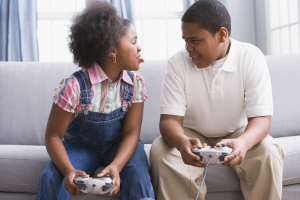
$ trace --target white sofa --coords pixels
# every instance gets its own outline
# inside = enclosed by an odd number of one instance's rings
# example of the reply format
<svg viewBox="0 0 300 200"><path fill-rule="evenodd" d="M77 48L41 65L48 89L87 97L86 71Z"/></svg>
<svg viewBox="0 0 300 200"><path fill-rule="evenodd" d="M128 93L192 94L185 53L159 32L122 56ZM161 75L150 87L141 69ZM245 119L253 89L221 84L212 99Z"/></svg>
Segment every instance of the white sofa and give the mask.
<svg viewBox="0 0 300 200"><path fill-rule="evenodd" d="M44 134L47 121L52 102L52 97L54 89L63 78L71 74L79 68L72 63L5 62L0 62L0 103L1 107L0 118L0 200L32 200L36 197L39 175L50 160L44 145ZM274 106L274 115L272 119L272 128L270 133L287 153L284 163L283 178L283 200L295 200L300 198L300 78L300 54L281 56L266 56L270 72L273 90ZM148 154L153 140L160 135L158 126L159 120L159 101L163 76L168 62L164 61L148 61L140 66L140 70L146 81L148 100L146 101L141 135L141 141L146 144L145 148ZM206 200L220 199L235 200L243 199L240 189L239 180L233 169L219 165L209 167L206 181L208 189ZM118 199L118 197L98 196L91 196L90 200L109 200ZM77 200L86 199L87 195L78 195L71 198Z"/></svg>

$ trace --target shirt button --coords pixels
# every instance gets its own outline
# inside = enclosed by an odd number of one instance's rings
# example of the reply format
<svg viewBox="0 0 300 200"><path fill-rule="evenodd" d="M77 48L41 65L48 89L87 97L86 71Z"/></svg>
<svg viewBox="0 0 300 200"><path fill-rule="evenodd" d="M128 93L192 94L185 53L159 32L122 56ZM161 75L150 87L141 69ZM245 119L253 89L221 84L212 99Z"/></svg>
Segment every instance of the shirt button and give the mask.
<svg viewBox="0 0 300 200"><path fill-rule="evenodd" d="M110 105L106 105L106 108L109 109L110 107Z"/></svg>
<svg viewBox="0 0 300 200"><path fill-rule="evenodd" d="M109 87L109 90L112 91L113 89L113 87Z"/></svg>
<svg viewBox="0 0 300 200"><path fill-rule="evenodd" d="M217 85L219 83L217 81L213 84Z"/></svg>

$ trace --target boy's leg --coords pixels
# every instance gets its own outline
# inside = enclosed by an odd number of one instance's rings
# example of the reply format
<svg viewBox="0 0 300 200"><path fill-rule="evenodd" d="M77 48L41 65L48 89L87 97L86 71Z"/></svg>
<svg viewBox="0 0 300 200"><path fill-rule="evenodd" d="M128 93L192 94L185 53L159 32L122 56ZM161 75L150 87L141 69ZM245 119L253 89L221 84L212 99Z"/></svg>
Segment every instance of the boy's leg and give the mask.
<svg viewBox="0 0 300 200"><path fill-rule="evenodd" d="M275 141L269 134L262 141L253 147L247 152L245 157L241 164L234 167L234 168L237 173L240 180L241 187L243 194L245 200L280 200L282 192L282 183L283 161L285 157L285 152ZM224 137L224 139L236 138L245 132L243 127L235 132Z"/></svg>
<svg viewBox="0 0 300 200"><path fill-rule="evenodd" d="M143 143L139 142L136 151L128 162L124 167L120 173L121 184L120 195L120 200L127 200L132 199L139 200L143 199L144 200L150 200L155 199L154 193L149 174L148 169L148 161L147 156L145 152ZM115 157L118 148L120 143L117 144L110 148L106 154L105 154L103 162L105 166L109 165Z"/></svg>
<svg viewBox="0 0 300 200"><path fill-rule="evenodd" d="M203 174L204 168L195 167L193 166L184 164L180 152L175 148L168 144L162 137L159 137L153 142L150 154L150 172L154 189L156 196L157 200L178 199L191 200L195 200L201 183L203 178ZM200 134L190 129L183 127L185 134L186 135L191 138L197 138L200 140L201 144L206 143L209 145L211 145L210 141L206 138ZM205 183L203 184L198 200L204 200L207 189Z"/></svg>
<svg viewBox="0 0 300 200"><path fill-rule="evenodd" d="M52 200L59 200L66 199L64 200L70 199L71 195L66 191L64 187L64 183L65 179L61 173L51 160L39 177L39 184L38 189L37 200L45 200L43 199ZM80 170L84 171L88 174L92 174L100 165L100 159L94 152L89 149L82 146L76 143L68 142L64 142L64 145L67 152L70 160L73 166L76 170Z"/></svg>

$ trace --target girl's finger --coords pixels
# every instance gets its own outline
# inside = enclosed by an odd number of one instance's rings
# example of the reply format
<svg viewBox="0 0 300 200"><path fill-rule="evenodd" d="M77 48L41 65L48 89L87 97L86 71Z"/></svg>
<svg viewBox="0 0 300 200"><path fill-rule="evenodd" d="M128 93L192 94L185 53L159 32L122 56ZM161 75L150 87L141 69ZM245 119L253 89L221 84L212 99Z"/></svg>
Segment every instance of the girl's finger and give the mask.
<svg viewBox="0 0 300 200"><path fill-rule="evenodd" d="M104 176L104 175L109 173L109 169L108 171L106 168L102 170L97 176L97 177L101 177Z"/></svg>

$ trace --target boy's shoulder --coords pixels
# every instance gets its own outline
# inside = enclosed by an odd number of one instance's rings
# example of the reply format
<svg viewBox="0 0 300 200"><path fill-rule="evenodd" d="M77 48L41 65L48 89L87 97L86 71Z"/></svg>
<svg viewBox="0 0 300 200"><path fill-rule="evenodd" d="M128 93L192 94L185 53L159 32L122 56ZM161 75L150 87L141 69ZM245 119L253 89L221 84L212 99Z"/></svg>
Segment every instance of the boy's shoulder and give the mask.
<svg viewBox="0 0 300 200"><path fill-rule="evenodd" d="M237 41L238 40L231 39L232 46L233 44L237 50L237 52L239 55L239 57L259 57L264 56L260 49L254 45L249 43Z"/></svg>
<svg viewBox="0 0 300 200"><path fill-rule="evenodd" d="M183 48L181 49L172 55L168 60L169 62L172 61L170 62L176 61L180 61L180 60L184 61L188 59L189 57L188 53L185 48Z"/></svg>

